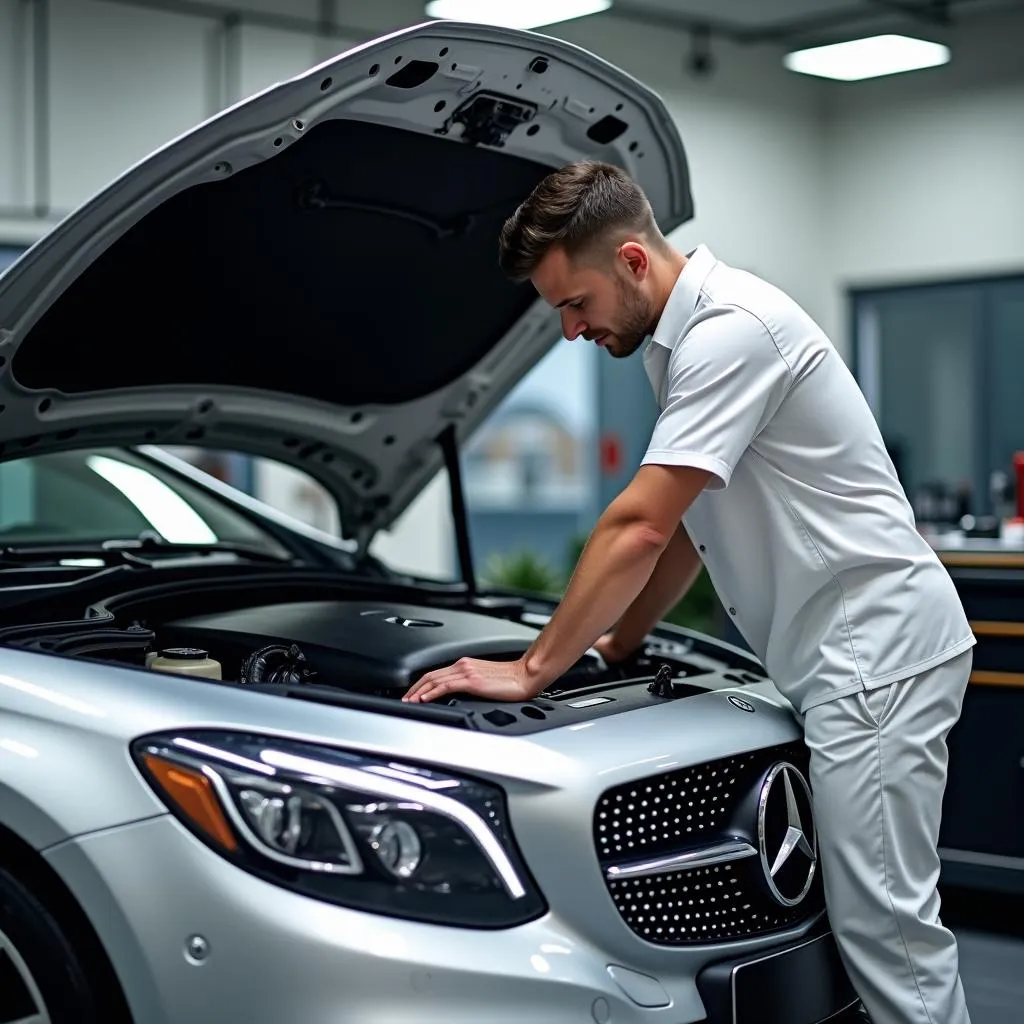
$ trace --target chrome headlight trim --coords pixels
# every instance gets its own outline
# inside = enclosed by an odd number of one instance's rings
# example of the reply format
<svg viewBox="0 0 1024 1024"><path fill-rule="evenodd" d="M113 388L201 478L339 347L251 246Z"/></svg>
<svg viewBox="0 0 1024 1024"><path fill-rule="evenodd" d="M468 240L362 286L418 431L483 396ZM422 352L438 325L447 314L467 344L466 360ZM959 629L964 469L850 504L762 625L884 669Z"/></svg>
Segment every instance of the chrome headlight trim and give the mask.
<svg viewBox="0 0 1024 1024"><path fill-rule="evenodd" d="M522 899L527 891L514 866L494 834L479 815L470 808L450 798L422 787L355 769L272 750L264 750L261 755L263 761L269 766L305 776L311 780L342 785L349 789L369 795L418 803L462 826L472 838L493 868L512 899Z"/></svg>

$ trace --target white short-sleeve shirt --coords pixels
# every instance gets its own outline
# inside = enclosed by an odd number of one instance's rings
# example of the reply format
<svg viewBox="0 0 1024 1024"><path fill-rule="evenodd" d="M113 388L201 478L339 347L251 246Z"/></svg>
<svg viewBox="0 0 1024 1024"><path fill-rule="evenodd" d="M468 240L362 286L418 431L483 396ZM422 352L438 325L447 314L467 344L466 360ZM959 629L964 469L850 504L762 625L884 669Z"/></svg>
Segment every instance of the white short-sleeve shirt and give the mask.
<svg viewBox="0 0 1024 1024"><path fill-rule="evenodd" d="M712 472L712 480L684 516L683 523L700 554L721 601L779 689L801 713L828 700L917 675L969 649L976 642L955 587L931 546L918 534L912 512L872 414L852 374L827 337L797 303L775 287L746 272L724 265L702 245L689 257L643 356L661 412L642 463L696 466Z"/></svg>

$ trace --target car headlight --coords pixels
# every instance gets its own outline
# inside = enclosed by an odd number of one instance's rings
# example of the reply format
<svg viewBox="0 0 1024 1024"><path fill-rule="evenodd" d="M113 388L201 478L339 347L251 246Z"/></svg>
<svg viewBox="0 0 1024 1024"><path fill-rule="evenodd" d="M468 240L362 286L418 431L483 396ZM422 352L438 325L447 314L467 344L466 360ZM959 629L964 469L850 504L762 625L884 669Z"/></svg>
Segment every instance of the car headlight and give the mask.
<svg viewBox="0 0 1024 1024"><path fill-rule="evenodd" d="M196 836L241 867L272 882L313 897L361 910L436 923L473 927L510 927L538 917L546 908L519 855L508 826L503 793L491 785L435 770L298 742L244 734L194 731L144 737L132 744L132 754L142 773L167 806Z"/></svg>

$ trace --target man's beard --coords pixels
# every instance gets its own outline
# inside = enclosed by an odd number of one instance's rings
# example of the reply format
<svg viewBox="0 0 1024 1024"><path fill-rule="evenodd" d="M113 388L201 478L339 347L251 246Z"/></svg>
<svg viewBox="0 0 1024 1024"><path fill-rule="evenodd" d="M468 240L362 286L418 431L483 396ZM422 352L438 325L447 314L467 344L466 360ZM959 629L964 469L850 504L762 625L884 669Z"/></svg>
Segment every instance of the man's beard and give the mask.
<svg viewBox="0 0 1024 1024"><path fill-rule="evenodd" d="M654 329L652 309L639 288L631 287L621 280L617 282L621 303L621 326L614 332L617 343L614 349L607 349L614 358L625 358L633 354Z"/></svg>

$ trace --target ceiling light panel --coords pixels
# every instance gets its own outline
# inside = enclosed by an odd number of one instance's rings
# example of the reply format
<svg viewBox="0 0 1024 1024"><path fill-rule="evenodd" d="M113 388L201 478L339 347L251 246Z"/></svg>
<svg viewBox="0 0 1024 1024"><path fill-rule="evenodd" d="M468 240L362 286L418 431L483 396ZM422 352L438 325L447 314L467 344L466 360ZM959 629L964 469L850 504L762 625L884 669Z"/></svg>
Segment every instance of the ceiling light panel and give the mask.
<svg viewBox="0 0 1024 1024"><path fill-rule="evenodd" d="M784 57L784 65L793 72L841 81L855 81L907 72L946 64L950 59L950 51L946 45L896 34L885 34L791 52Z"/></svg>
<svg viewBox="0 0 1024 1024"><path fill-rule="evenodd" d="M518 29L530 29L575 19L603 12L611 8L612 0L430 0L425 8L427 16L433 18L485 24Z"/></svg>

